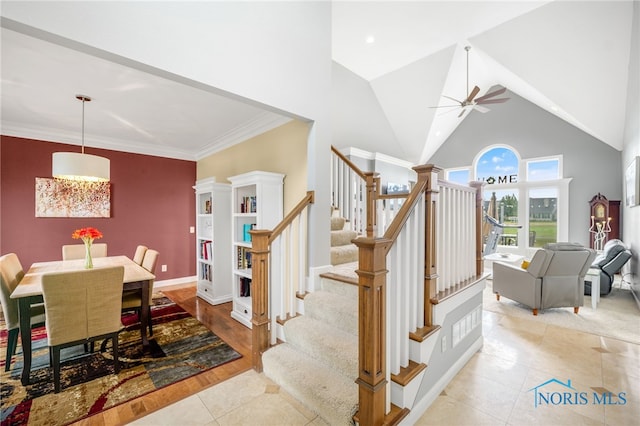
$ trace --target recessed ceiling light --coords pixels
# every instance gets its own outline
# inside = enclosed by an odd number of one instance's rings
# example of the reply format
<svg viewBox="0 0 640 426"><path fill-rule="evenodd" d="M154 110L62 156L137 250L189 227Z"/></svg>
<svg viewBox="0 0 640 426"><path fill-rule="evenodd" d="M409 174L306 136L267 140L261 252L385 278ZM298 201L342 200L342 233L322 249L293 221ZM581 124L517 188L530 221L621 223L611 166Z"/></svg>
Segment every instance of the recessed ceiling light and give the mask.
<svg viewBox="0 0 640 426"><path fill-rule="evenodd" d="M370 35L366 37L366 43L369 44L373 44L375 41L375 37L372 35Z"/></svg>

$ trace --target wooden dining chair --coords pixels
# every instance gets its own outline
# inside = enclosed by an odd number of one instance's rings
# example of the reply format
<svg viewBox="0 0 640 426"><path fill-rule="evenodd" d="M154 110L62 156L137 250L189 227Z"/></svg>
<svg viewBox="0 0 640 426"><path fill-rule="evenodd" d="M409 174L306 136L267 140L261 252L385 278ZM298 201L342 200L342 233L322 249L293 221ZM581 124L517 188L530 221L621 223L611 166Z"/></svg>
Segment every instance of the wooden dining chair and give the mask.
<svg viewBox="0 0 640 426"><path fill-rule="evenodd" d="M23 269L18 257L15 253L10 253L0 257L0 300L8 334L5 364L5 371L9 371L13 355L16 351L19 332L18 300L9 298L12 292L13 292L24 275ZM44 325L45 321L44 308L44 303L39 303L31 305L31 329Z"/></svg>
<svg viewBox="0 0 640 426"><path fill-rule="evenodd" d="M122 301L122 312L135 310L138 315L140 319L140 310L142 307L142 299L139 291L134 290L123 292ZM141 266L143 267L153 274L155 274L155 269L159 255L158 251L151 249L146 249ZM146 308L150 311L148 316L149 320L148 325L149 335L152 336L153 334L151 314L151 309L153 290L153 280L151 280L149 286L149 304ZM145 326L141 323L141 329Z"/></svg>
<svg viewBox="0 0 640 426"><path fill-rule="evenodd" d="M145 254L148 249L148 247L143 245L138 245L135 252L133 259L133 261L139 265L142 265L143 260Z"/></svg>
<svg viewBox="0 0 640 426"><path fill-rule="evenodd" d="M85 259L85 244L73 244L71 245L62 245L62 260ZM91 255L93 258L100 257L107 257L107 243L93 243L91 246Z"/></svg>
<svg viewBox="0 0 640 426"><path fill-rule="evenodd" d="M55 393L60 392L60 350L67 347L92 343L97 340L108 339L112 340L114 367L115 374L119 372L118 334L123 328L121 320L121 301L123 285L124 266L105 268L99 268L76 271L46 274L42 276L42 286L45 308L47 337L53 371Z"/></svg>

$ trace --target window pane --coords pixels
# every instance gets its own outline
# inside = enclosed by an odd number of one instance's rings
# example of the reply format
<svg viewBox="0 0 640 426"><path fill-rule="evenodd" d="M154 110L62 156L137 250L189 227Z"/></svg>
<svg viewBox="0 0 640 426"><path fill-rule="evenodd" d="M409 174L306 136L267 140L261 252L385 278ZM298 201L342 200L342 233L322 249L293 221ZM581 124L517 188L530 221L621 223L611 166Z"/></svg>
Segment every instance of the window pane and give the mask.
<svg viewBox="0 0 640 426"><path fill-rule="evenodd" d="M500 223L506 226L502 231L502 235L497 245L518 246L518 234L517 236L518 226L522 226L518 218L518 194L517 190L503 190L501 191L485 191L483 195L485 206L485 212L496 219Z"/></svg>
<svg viewBox="0 0 640 426"><path fill-rule="evenodd" d="M446 180L455 183L461 184L465 186L469 184L470 180L470 174L469 169L463 169L457 170L447 171L447 176Z"/></svg>
<svg viewBox="0 0 640 426"><path fill-rule="evenodd" d="M558 192L557 188L542 188L538 189L531 189L529 192L529 247L542 247L548 243L557 242L557 202Z"/></svg>
<svg viewBox="0 0 640 426"><path fill-rule="evenodd" d="M497 147L489 150L482 155L478 160L476 167L476 175L478 180L486 181L489 184L499 184L514 183L518 182L518 158L512 150L501 147Z"/></svg>
<svg viewBox="0 0 640 426"><path fill-rule="evenodd" d="M559 159L550 159L552 160L531 161L527 162L527 180L530 181L555 180L560 178L559 173Z"/></svg>

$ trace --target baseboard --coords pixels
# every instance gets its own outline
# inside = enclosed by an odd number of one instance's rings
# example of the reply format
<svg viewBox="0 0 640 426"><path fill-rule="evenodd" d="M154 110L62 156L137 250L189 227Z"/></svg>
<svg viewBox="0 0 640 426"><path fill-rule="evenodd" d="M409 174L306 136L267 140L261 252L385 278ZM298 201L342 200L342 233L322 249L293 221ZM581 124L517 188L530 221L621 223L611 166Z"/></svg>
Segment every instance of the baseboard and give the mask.
<svg viewBox="0 0 640 426"><path fill-rule="evenodd" d="M333 266L331 265L323 265L325 266L310 267L309 269L308 286L307 291L314 291L320 288L320 284L321 280L320 275L327 272L331 270Z"/></svg>
<svg viewBox="0 0 640 426"><path fill-rule="evenodd" d="M180 284L196 283L198 277L194 276L190 276L188 277L184 277L171 279L167 280L155 281L153 285L154 289Z"/></svg>

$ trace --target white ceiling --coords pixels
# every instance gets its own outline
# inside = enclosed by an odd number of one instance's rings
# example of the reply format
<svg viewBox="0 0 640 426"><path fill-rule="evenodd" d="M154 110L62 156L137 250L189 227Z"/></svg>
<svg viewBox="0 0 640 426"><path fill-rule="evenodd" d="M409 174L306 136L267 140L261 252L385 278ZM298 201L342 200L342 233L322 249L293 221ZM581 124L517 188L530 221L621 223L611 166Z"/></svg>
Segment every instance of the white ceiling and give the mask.
<svg viewBox="0 0 640 426"><path fill-rule="evenodd" d="M407 159L427 160L462 120L455 114L442 114L428 106L437 105L445 94L460 99L466 97L465 45L472 45L470 57L471 86L478 85L484 93L497 84L555 114L618 150L622 150L633 1L598 2L554 1L523 2L525 1L495 2L479 1L351 2L333 1L333 59L371 84ZM232 95L156 70L135 68L126 63L98 57L21 33L19 27L3 18L1 99L2 134L80 144L82 106L75 94L91 95L93 101L85 105L85 144L91 146L193 160L198 159L288 121L289 117ZM406 97L393 88L400 84L418 89L424 96L407 93ZM406 110L414 111L420 119L411 121L400 118ZM368 36L374 36L375 43L365 43Z"/></svg>

